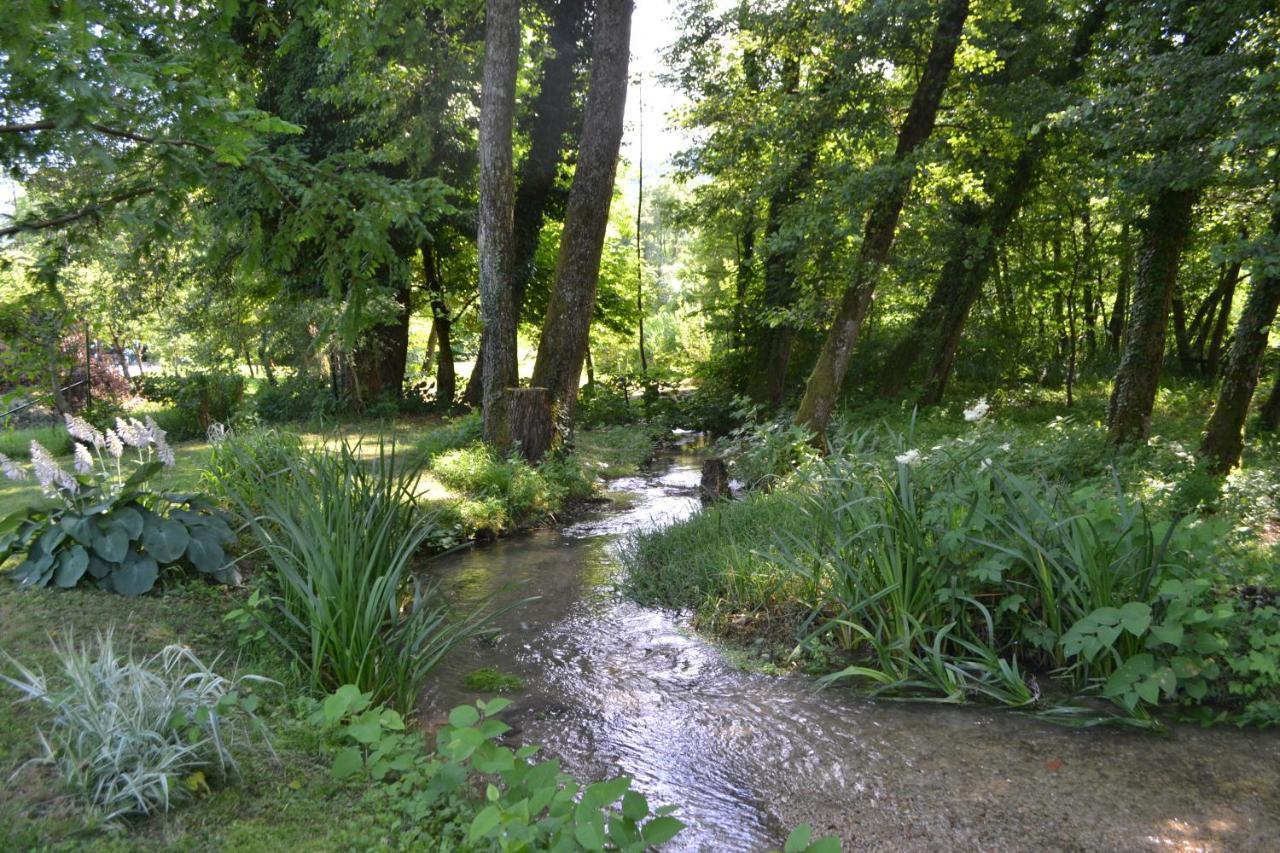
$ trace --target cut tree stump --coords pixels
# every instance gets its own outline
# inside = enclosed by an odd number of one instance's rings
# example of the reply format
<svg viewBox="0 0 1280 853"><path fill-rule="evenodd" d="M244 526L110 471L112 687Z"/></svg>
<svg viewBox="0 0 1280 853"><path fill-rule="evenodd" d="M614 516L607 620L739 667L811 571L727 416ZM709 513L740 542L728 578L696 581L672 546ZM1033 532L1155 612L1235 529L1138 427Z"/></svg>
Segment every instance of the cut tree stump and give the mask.
<svg viewBox="0 0 1280 853"><path fill-rule="evenodd" d="M513 442L518 443L521 453L528 462L535 464L540 461L551 447L554 433L550 390L542 387L513 387L506 390L511 438Z"/></svg>
<svg viewBox="0 0 1280 853"><path fill-rule="evenodd" d="M702 468L700 488L700 496L703 503L709 503L730 497L731 493L726 463L722 458L714 457L704 461Z"/></svg>

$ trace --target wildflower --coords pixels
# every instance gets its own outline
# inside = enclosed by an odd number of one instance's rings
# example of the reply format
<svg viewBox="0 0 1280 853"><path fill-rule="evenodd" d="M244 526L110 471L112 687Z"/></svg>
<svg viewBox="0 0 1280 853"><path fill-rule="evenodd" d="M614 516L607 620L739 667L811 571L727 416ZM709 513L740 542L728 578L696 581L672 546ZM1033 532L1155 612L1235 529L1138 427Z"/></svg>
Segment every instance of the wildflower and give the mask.
<svg viewBox="0 0 1280 853"><path fill-rule="evenodd" d="M61 468L46 448L37 441L33 440L30 446L31 457L37 480L42 488L47 494L51 494L58 488L62 488L72 492L76 491L78 486L73 477Z"/></svg>
<svg viewBox="0 0 1280 853"><path fill-rule="evenodd" d="M916 467L924 458L918 449L911 449L894 457L897 463L909 467Z"/></svg>
<svg viewBox="0 0 1280 853"><path fill-rule="evenodd" d="M27 479L28 475L26 471L6 455L0 453L0 472L7 478L14 481L23 481Z"/></svg>
<svg viewBox="0 0 1280 853"><path fill-rule="evenodd" d="M163 464L170 467L174 465L176 460L172 449L166 439L166 431L159 427L152 417L148 416L146 420L146 425L150 438L156 449L157 454Z"/></svg>
<svg viewBox="0 0 1280 853"><path fill-rule="evenodd" d="M981 421L991 410L986 398L981 398L963 411L965 421L973 423Z"/></svg>
<svg viewBox="0 0 1280 853"><path fill-rule="evenodd" d="M979 472L985 471L990 468L993 463L991 458L987 457L982 460L978 468Z"/></svg>
<svg viewBox="0 0 1280 853"><path fill-rule="evenodd" d="M83 418L64 412L64 418L68 432L72 437L89 444L96 448L101 448L104 443L104 436Z"/></svg>
<svg viewBox="0 0 1280 853"><path fill-rule="evenodd" d="M1000 445L999 448L1001 451L1008 452L1011 450L1011 442L1007 442Z"/></svg>
<svg viewBox="0 0 1280 853"><path fill-rule="evenodd" d="M78 442L74 442L74 466L76 471L81 474L87 474L91 472L93 468L93 460L85 444Z"/></svg>
<svg viewBox="0 0 1280 853"><path fill-rule="evenodd" d="M123 453L123 443L119 435L113 429L107 429L105 435L105 445L108 452L115 459L120 459Z"/></svg>

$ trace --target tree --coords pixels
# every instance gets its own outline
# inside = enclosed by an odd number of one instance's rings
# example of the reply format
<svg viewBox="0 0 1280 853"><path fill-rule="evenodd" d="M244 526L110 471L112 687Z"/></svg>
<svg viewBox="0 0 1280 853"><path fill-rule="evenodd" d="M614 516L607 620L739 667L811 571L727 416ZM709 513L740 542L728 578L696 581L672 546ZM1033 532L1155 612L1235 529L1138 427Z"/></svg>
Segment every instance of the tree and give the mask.
<svg viewBox="0 0 1280 853"><path fill-rule="evenodd" d="M517 384L516 322L513 283L513 243L514 189L512 140L516 77L520 43L519 0L487 0L479 153L479 205L477 249L478 253L481 315L485 331L480 359L484 373L483 394L484 440L504 453L511 441L506 408L506 390Z"/></svg>
<svg viewBox="0 0 1280 853"><path fill-rule="evenodd" d="M532 385L549 389L551 398L571 423L596 300L596 290L623 126L626 96L632 0L598 0L593 41L591 73L578 156L564 221L555 279L538 349Z"/></svg>
<svg viewBox="0 0 1280 853"><path fill-rule="evenodd" d="M853 280L845 289L821 352L810 376L795 419L798 425L808 428L819 442L825 442L825 432L852 356L852 349L871 303L880 269L887 262L901 212L910 189L915 166L913 154L929 139L952 68L969 8L968 0L947 0L940 5L936 30L909 109L898 133L897 145L887 170L886 185L872 206L867 218Z"/></svg>

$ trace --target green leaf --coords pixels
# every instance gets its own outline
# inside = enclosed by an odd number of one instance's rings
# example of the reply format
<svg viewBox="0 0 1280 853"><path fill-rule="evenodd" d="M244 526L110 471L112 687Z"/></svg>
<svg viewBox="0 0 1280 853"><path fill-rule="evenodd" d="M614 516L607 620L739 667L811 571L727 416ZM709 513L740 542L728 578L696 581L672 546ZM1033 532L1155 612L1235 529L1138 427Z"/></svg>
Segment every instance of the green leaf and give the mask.
<svg viewBox="0 0 1280 853"><path fill-rule="evenodd" d="M134 552L130 552L120 567L110 576L113 590L128 597L135 597L151 590L158 576L158 566L155 560L149 556L140 555Z"/></svg>
<svg viewBox="0 0 1280 853"><path fill-rule="evenodd" d="M376 743L381 738L381 730L380 715L377 709L372 709L364 713L346 728L345 732L358 742L366 745Z"/></svg>
<svg viewBox="0 0 1280 853"><path fill-rule="evenodd" d="M631 821L639 821L648 816L649 810L646 798L638 792L629 790L622 795L622 814Z"/></svg>
<svg viewBox="0 0 1280 853"><path fill-rule="evenodd" d="M342 686L336 691L325 699L322 706L322 714L327 724L331 726L335 724L340 720L350 711L362 709L368 700L361 701L365 697L355 685L347 684Z"/></svg>
<svg viewBox="0 0 1280 853"><path fill-rule="evenodd" d="M794 829L789 835L786 841L783 849L783 853L803 853L808 848L812 834L812 827L808 824L801 824Z"/></svg>
<svg viewBox="0 0 1280 853"><path fill-rule="evenodd" d="M73 588L84 574L89 564L89 554L81 545L76 544L61 552L54 574L54 582L61 588Z"/></svg>
<svg viewBox="0 0 1280 853"><path fill-rule="evenodd" d="M128 492L142 484L163 469L163 463L159 461L152 461L139 466L127 479L122 487L122 492Z"/></svg>
<svg viewBox="0 0 1280 853"><path fill-rule="evenodd" d="M809 845L804 853L840 853L841 849L841 840L837 837L832 836L823 838Z"/></svg>
<svg viewBox="0 0 1280 853"><path fill-rule="evenodd" d="M645 824L642 830L642 837L646 846L655 846L665 843L675 837L679 832L685 828L685 824L674 817L665 816L654 819Z"/></svg>
<svg viewBox="0 0 1280 853"><path fill-rule="evenodd" d="M190 539L187 529L181 522L155 517L148 519L141 536L141 543L149 555L160 563L168 564L179 560L187 549Z"/></svg>
<svg viewBox="0 0 1280 853"><path fill-rule="evenodd" d="M107 563L119 563L123 562L128 551L130 539L128 532L121 526L108 523L99 526L98 530L93 539L92 547L95 554Z"/></svg>
<svg viewBox="0 0 1280 853"><path fill-rule="evenodd" d="M605 842L605 832L604 819L598 807L594 807L586 802L580 802L576 807L574 813L574 837L582 847L588 850L602 850Z"/></svg>
<svg viewBox="0 0 1280 853"><path fill-rule="evenodd" d="M379 720L382 728L392 731L404 731L405 725L400 714L392 709L385 709L381 712Z"/></svg>
<svg viewBox="0 0 1280 853"><path fill-rule="evenodd" d="M487 836L498 824L501 818L501 813L495 805L488 805L477 814L473 820L468 831L468 840L473 843Z"/></svg>
<svg viewBox="0 0 1280 853"><path fill-rule="evenodd" d="M92 519L84 516L69 514L60 519L59 524L76 542L83 546L88 547L92 545L95 529Z"/></svg>
<svg viewBox="0 0 1280 853"><path fill-rule="evenodd" d="M1150 631L1152 638L1160 643L1165 643L1180 649L1182 644L1184 635L1184 630L1182 626L1178 624L1172 625L1159 625L1151 627Z"/></svg>
<svg viewBox="0 0 1280 853"><path fill-rule="evenodd" d="M132 506L122 506L111 511L109 518L112 523L118 524L127 531L130 539L138 539L142 534L144 525L142 514Z"/></svg>
<svg viewBox="0 0 1280 853"><path fill-rule="evenodd" d="M95 579L101 579L106 577L118 568L118 564L107 562L95 555L90 555L87 568L88 574Z"/></svg>
<svg viewBox="0 0 1280 853"><path fill-rule="evenodd" d="M224 567L227 563L225 552L219 543L201 531L192 530L186 549L185 556L197 570L206 573L213 573Z"/></svg>
<svg viewBox="0 0 1280 853"><path fill-rule="evenodd" d="M1151 609L1149 605L1142 602L1133 601L1125 604L1120 610L1120 620L1124 629L1134 636L1141 636L1149 627L1151 620Z"/></svg>
<svg viewBox="0 0 1280 853"><path fill-rule="evenodd" d="M361 771L364 766L364 757L358 748L346 748L341 750L336 754L331 771L333 778L339 781L347 779Z"/></svg>
<svg viewBox="0 0 1280 853"><path fill-rule="evenodd" d="M469 705L462 705L451 710L448 717L450 725L459 728L465 728L474 725L479 719L479 713L476 708Z"/></svg>

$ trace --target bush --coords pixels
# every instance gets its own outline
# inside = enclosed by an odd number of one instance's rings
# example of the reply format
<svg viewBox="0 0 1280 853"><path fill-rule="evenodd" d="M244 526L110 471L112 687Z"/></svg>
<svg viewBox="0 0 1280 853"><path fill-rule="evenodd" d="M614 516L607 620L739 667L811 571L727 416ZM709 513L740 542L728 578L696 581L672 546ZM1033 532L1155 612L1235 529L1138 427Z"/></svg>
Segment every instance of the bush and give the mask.
<svg viewBox="0 0 1280 853"><path fill-rule="evenodd" d="M594 479L576 460L552 458L535 469L519 458L503 460L482 444L471 447L444 452L435 457L431 467L432 472L444 485L470 499L462 505L463 517L474 530L497 534L511 527L519 527L554 516L568 500L581 500L594 493Z"/></svg>
<svg viewBox="0 0 1280 853"><path fill-rule="evenodd" d="M269 423L297 422L333 415L341 409L340 402L334 398L331 387L324 378L300 371L280 380L275 384L262 384L252 399L253 410L262 421Z"/></svg>
<svg viewBox="0 0 1280 853"><path fill-rule="evenodd" d="M148 376L143 379L142 392L147 399L174 405L171 413L164 416L168 424L166 428L177 440L204 438L210 425L216 423L229 424L235 417L244 399L245 383L244 377L237 373L197 372L182 377Z"/></svg>
<svg viewBox="0 0 1280 853"><path fill-rule="evenodd" d="M54 647L62 672L50 678L39 668L31 669L8 657L18 677L0 676L3 680L52 712L52 723L38 735L45 754L36 761L56 767L65 783L110 821L131 813L147 814L168 810L174 800L185 798L200 788L201 774L229 775L237 769L230 746L246 739L258 699L250 692L251 684L266 680L248 675L233 682L216 674L187 647L171 644L152 657L139 661L117 655L111 630L98 635L96 647L77 645L69 634Z"/></svg>
<svg viewBox="0 0 1280 853"><path fill-rule="evenodd" d="M429 673L452 647L483 630L485 606L457 615L434 586L412 576L412 560L437 527L439 515L417 503L418 478L399 473L393 446L378 440L376 457L365 462L359 445L343 440L335 452L308 450L291 455L287 471L269 472L248 448L236 443L226 444L227 466L239 465L252 473L241 479L224 481L223 487L240 509L267 558L277 593L273 600L281 619L264 618L263 627L302 668L317 688L328 689L350 683L405 711L412 707Z"/></svg>

